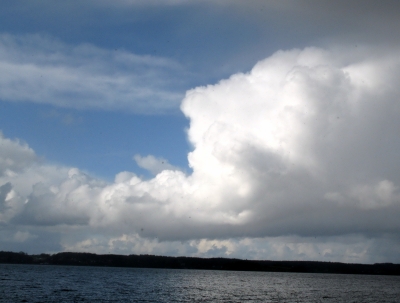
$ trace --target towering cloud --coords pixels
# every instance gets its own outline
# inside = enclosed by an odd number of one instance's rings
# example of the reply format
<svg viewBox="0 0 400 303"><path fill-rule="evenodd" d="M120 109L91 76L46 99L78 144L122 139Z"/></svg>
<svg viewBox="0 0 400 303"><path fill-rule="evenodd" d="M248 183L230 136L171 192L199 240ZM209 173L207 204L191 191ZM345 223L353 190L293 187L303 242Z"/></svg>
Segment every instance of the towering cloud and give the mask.
<svg viewBox="0 0 400 303"><path fill-rule="evenodd" d="M189 162L194 171L193 177L201 178L207 184L216 186L221 205L246 216L240 222L252 227L248 231L258 236L289 234L309 235L318 232L333 234L374 231L378 230L392 232L399 227L396 217L399 205L397 163L394 151L400 147L400 140L396 134L400 123L397 117L400 107L397 83L399 61L394 53L380 53L378 57L375 51L366 49L362 52L346 49L334 51L310 48L278 53L256 65L249 74L238 74L213 86L194 89L188 93L182 105L182 110L192 120L188 135L195 148L189 156Z"/></svg>
<svg viewBox="0 0 400 303"><path fill-rule="evenodd" d="M214 85L199 87L187 92L181 106L182 111L191 120L187 135L194 148L187 158L194 173L187 175L166 163L164 171L157 158L135 156L136 163L156 174L153 179L143 180L129 172L120 172L111 185L94 179L78 170L41 164L36 159L33 151L26 146L2 137L1 143L15 148L18 152L1 156L2 174L0 178L0 212L6 212L6 197L16 197L13 215L3 221L13 228L29 226L38 233L51 226L70 230L70 234L58 240L65 249L83 249L100 251L126 245L136 251L140 242L149 252L166 251L161 248L178 242L186 253L211 255L216 252L241 256L260 256L257 252L242 251L250 243L269 256L300 258L308 249L310 258L321 253L340 260L369 261L382 242L391 243L398 249L397 235L400 230L398 216L400 212L400 164L398 160L400 119L399 59L395 51L364 46L356 49L346 47L331 49L308 48L301 50L280 51L255 65L249 73L235 75ZM24 162L18 161L19 153L29 153ZM344 247L351 239L358 239L347 251ZM363 236L372 239L361 244ZM392 258L389 252L382 252L388 259ZM291 244L284 244L285 239L291 239ZM339 251L346 257L338 259ZM312 243L315 236L322 240ZM13 174L3 173L12 170Z"/></svg>

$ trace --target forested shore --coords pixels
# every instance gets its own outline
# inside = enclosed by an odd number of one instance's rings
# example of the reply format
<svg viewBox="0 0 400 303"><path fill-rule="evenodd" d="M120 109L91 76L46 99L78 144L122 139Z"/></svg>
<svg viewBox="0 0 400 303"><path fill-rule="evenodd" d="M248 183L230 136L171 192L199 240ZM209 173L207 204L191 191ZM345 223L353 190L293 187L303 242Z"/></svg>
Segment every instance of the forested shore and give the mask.
<svg viewBox="0 0 400 303"><path fill-rule="evenodd" d="M277 272L325 273L352 274L387 275L400 275L400 264L385 263L371 264L353 264L334 262L304 261L278 261L256 260L247 260L223 258L174 257L147 255L126 255L104 254L65 252L53 254L46 254L30 255L23 252L12 252L0 251L0 263L19 264L56 265L87 266L131 267L136 268L159 268L182 269L217 270L252 271Z"/></svg>

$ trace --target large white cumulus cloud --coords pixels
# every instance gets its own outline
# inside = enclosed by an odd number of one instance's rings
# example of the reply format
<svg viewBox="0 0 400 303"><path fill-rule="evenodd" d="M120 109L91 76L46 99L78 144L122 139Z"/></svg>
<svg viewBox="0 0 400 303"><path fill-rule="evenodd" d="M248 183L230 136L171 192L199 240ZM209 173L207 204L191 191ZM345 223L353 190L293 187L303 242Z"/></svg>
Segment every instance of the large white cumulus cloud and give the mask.
<svg viewBox="0 0 400 303"><path fill-rule="evenodd" d="M189 156L189 162L194 171L194 175L217 185L218 190L228 185L222 199L224 206L231 202L230 209L237 207L252 214L246 224L254 226L250 229L259 235L272 234L308 234L323 230L328 233L351 233L377 228L382 231L394 231L399 227L396 218L399 206L398 186L399 180L396 151L400 146L400 140L397 134L399 127L399 91L397 86L399 63L395 52L377 55L377 50L364 50L357 53L352 50L328 51L312 48L278 53L259 63L247 74L238 74L213 86L198 88L188 92L181 109L192 120L188 134L195 149Z"/></svg>
<svg viewBox="0 0 400 303"><path fill-rule="evenodd" d="M2 170L12 170L16 173L0 175L0 209L2 224L24 232L39 233L49 229L60 234L56 241L65 249L107 251L124 247L128 250L178 254L226 254L241 257L248 256L269 258L316 258L322 253L326 258L355 261L377 260L377 254L391 261L393 256L378 249L381 243L390 243L393 251L399 251L400 183L400 164L397 153L400 147L400 121L399 60L395 50L390 51L365 46L357 48L339 48L327 50L314 48L278 52L257 64L249 73L235 75L214 85L196 88L188 92L181 105L182 112L191 120L187 135L194 148L187 158L194 173L188 175L169 166L152 179L144 181L131 172L121 172L111 184L96 180L76 169L45 165L36 161L34 153L26 146L2 137L0 142L18 150L16 156L25 151L32 159L16 170L12 168L13 159L6 161L4 153L0 153ZM137 156L137 160L154 159Z"/></svg>

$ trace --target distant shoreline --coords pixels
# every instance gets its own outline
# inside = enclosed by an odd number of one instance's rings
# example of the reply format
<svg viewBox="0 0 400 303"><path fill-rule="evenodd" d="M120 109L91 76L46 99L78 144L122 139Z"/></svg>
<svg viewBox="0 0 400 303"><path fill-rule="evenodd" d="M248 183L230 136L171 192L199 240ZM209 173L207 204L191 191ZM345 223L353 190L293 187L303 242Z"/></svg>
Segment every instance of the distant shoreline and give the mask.
<svg viewBox="0 0 400 303"><path fill-rule="evenodd" d="M32 264L88 266L126 267L137 268L157 268L180 269L220 270L237 271L283 272L314 273L356 274L373 275L400 275L400 264L387 263L365 264L353 264L334 262L306 261L279 261L247 260L223 258L174 257L147 255L121 255L109 254L101 255L90 253L84 253L64 252L50 255L50 254L29 255L23 252L12 252L0 251L0 263L7 264Z"/></svg>

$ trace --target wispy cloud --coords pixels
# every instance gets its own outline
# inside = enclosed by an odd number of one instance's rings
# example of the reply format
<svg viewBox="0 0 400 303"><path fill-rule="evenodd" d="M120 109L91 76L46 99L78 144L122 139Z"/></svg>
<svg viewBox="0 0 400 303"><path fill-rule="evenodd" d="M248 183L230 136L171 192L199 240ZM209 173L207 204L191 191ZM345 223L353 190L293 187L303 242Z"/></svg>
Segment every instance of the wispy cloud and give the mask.
<svg viewBox="0 0 400 303"><path fill-rule="evenodd" d="M178 80L184 73L183 69L178 63L165 58L147 55L138 55L119 49L106 50L89 44L69 45L48 36L36 35L15 36L2 33L0 37L0 99L7 101L32 102L72 108L88 108L118 110L126 110L136 113L152 114L177 110L182 96L182 80Z"/></svg>
<svg viewBox="0 0 400 303"><path fill-rule="evenodd" d="M138 166L150 172L154 175L156 175L161 172L165 170L180 170L179 168L174 166L169 163L167 159L162 158L158 158L152 155L142 156L138 154L134 156L134 159Z"/></svg>

